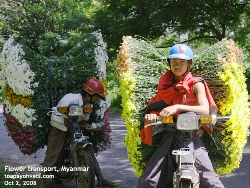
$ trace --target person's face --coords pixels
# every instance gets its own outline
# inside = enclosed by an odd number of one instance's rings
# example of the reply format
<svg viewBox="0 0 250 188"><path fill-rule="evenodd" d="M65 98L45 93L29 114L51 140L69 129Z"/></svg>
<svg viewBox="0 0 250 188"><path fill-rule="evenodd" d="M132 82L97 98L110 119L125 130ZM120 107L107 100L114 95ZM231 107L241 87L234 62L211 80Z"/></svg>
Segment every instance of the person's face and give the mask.
<svg viewBox="0 0 250 188"><path fill-rule="evenodd" d="M176 58L177 59L170 59L170 66L172 71L175 75L176 76L182 76L187 70L190 65L189 64L188 60Z"/></svg>
<svg viewBox="0 0 250 188"><path fill-rule="evenodd" d="M92 98L92 102L95 103L96 103L101 99L96 95L95 94Z"/></svg>
<svg viewBox="0 0 250 188"><path fill-rule="evenodd" d="M101 99L96 95L95 94L92 98L92 102L90 97L89 94L86 95L88 96L83 97L83 102L86 103L92 103L92 104L97 102Z"/></svg>

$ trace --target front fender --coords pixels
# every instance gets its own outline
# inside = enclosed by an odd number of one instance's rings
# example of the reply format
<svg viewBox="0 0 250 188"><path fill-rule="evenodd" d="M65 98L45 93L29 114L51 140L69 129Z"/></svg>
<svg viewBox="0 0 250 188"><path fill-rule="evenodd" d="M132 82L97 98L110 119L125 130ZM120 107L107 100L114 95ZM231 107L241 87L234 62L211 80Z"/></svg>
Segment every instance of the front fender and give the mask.
<svg viewBox="0 0 250 188"><path fill-rule="evenodd" d="M94 150L93 144L87 140L82 140L84 141L76 141L73 146L73 150L75 153L78 149L82 148L85 149L89 148L87 149Z"/></svg>

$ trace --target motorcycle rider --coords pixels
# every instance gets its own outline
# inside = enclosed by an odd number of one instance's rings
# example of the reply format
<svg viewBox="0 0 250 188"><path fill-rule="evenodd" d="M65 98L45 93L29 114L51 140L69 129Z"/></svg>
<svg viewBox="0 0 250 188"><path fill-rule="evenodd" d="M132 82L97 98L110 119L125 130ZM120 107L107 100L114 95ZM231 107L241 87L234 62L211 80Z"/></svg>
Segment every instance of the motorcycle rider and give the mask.
<svg viewBox="0 0 250 188"><path fill-rule="evenodd" d="M56 167L61 160L63 156L63 150L66 145L70 135L68 130L71 129L68 120L66 116L62 116L62 114L58 115L56 112L51 115L51 120L50 122L51 126L49 131L47 149L45 158L42 167ZM102 84L99 80L95 79L90 79L84 83L81 93L75 94L70 93L65 95L58 103L57 107L63 107L68 106L71 104L77 104L82 105L85 107L90 107L101 99L101 100L105 100L104 88ZM96 174L98 182L101 182L101 185L112 187L116 187L117 185L116 183L106 180L103 176L99 167L96 157L93 158L96 168ZM97 130L96 127L94 129L91 124L87 122L90 116L90 113L84 113L83 117L78 118L79 125L82 130L89 131ZM46 178L41 179L40 188L45 186ZM41 177L46 173L41 172Z"/></svg>
<svg viewBox="0 0 250 188"><path fill-rule="evenodd" d="M191 48L184 44L177 44L171 47L167 60L171 69L162 75L159 81L156 96L149 101L146 112L145 119L145 124L156 122L157 117L158 115L160 119L183 112L193 112L197 114L209 114L209 106L211 105L216 106L207 85L203 80L193 77L189 69L189 68L193 63L193 53ZM169 188L173 187L173 175L177 168L175 157L172 153L173 150L179 149L180 138L180 134L176 131L163 131L161 142L147 164L142 175L138 180L138 188ZM194 131L192 139L193 141L195 150L199 152L200 154L196 156L195 164L200 176L200 187L205 188L225 188L214 171L212 164L202 140L202 135L200 131ZM140 137L147 144L152 144L152 134L151 127L142 129Z"/></svg>

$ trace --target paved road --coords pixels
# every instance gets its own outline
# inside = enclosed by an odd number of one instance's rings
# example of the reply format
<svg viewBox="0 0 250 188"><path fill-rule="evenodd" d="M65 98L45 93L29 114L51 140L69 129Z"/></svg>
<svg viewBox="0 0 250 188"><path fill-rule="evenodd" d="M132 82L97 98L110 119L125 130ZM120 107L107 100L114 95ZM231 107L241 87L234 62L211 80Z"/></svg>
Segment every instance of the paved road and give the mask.
<svg viewBox="0 0 250 188"><path fill-rule="evenodd" d="M111 120L111 124L112 132L113 139L111 148L107 151L100 153L97 158L99 162L104 175L107 179L112 180L118 183L120 188L136 188L137 179L134 175L134 170L128 160L127 157L126 149L122 141L123 141L126 131L124 124L119 115L111 114L110 116ZM43 161L44 157L45 150L42 150L36 158L33 156L27 156L22 154L12 140L7 134L6 129L4 125L4 119L0 113L0 158L10 160L18 164L25 166L38 166ZM244 150L243 157L240 168L236 170L231 174L221 178L226 188L245 188L250 187L250 143L249 141ZM65 188L74 187L73 181L69 183L63 183L59 188ZM53 182L49 180L48 183L52 187L58 187ZM4 187L1 184L0 187Z"/></svg>
<svg viewBox="0 0 250 188"><path fill-rule="evenodd" d="M110 149L106 151L99 153L97 157L99 163L104 176L109 180L114 181L119 184L119 187L124 188L131 188L136 187L137 179L134 175L135 172L132 166L129 162L127 158L126 148L122 142L126 133L126 130L124 124L119 115L113 114L111 116L112 139L112 145ZM17 163L15 165L19 164L23 166L39 167L43 161L45 154L45 149L40 151L40 152L36 158L34 158L34 155L28 156L21 153L19 149L8 135L5 128L4 123L4 119L1 113L0 116L0 158ZM67 183L63 183L63 185L58 186L54 184L54 182L49 180L47 183L52 187L69 188L74 187L74 182ZM3 186L0 184L0 188Z"/></svg>

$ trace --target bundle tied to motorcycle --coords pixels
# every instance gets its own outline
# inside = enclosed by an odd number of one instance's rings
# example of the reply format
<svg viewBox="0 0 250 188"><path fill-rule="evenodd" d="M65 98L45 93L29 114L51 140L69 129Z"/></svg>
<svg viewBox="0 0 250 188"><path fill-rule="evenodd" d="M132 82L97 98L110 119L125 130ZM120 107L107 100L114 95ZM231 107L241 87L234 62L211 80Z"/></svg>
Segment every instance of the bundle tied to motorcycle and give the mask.
<svg viewBox="0 0 250 188"><path fill-rule="evenodd" d="M247 141L247 131L250 124L250 118L248 97L248 93L246 87L244 72L240 50L232 40L223 39L223 40L211 46L197 55L194 59L194 63L191 69L193 77L202 77L207 83L218 108L218 115L227 116L231 118L225 122L217 122L212 134L204 132L205 141L205 145L209 153L210 158L218 174L223 175L228 174L239 167L242 156L243 149ZM159 133L153 136L153 142L152 146L144 144L139 137L145 109L149 100L155 95L159 77L169 69L167 61L167 53L154 46L151 42L139 37L124 36L123 41L118 54L116 64L117 70L117 74L120 84L120 89L122 96L122 105L123 109L122 116L127 129L127 134L124 141L128 153L128 157L136 172L137 177L141 176L145 166L160 142L162 133Z"/></svg>
<svg viewBox="0 0 250 188"><path fill-rule="evenodd" d="M72 49L64 53L64 57L58 57L54 56L49 58L35 53L26 46L18 42L14 37L10 37L4 45L0 58L1 66L1 80L3 88L4 100L4 115L6 119L5 125L9 134L15 143L20 149L22 153L30 155L35 153L46 144L50 121L50 116L42 109L45 107L54 107L65 94L70 93L79 93L84 83L91 78L96 78L100 80L105 87L105 92L107 92L106 73L106 64L108 60L106 45L103 41L101 33L94 32L83 37ZM111 143L111 130L109 124L109 110L110 102L107 97L107 101L101 101L93 107L93 113L91 113L90 122L95 122L97 117L101 118L107 126L103 129L90 136L90 141L98 146L98 151L103 151L109 148Z"/></svg>

